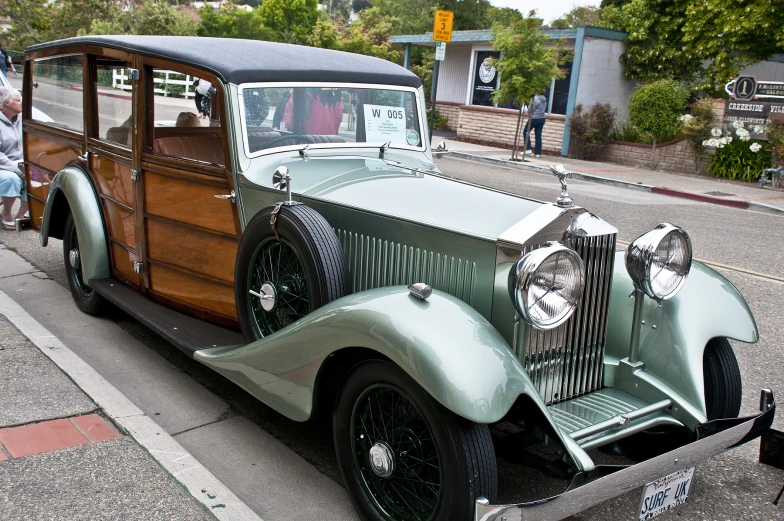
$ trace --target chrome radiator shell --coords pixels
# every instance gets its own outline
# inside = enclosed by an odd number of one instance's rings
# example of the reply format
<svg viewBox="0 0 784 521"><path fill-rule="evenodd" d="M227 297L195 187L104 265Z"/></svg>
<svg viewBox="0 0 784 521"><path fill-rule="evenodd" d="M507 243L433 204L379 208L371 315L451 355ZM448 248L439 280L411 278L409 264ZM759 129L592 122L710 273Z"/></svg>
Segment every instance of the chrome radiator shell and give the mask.
<svg viewBox="0 0 784 521"><path fill-rule="evenodd" d="M546 404L556 403L601 388L602 384L607 317L616 243L616 233L598 236L576 237L566 240L565 244L576 251L585 262L586 276L585 291L580 306L566 323L550 331L538 331L517 318L517 328L515 352ZM537 247L526 247L523 254Z"/></svg>

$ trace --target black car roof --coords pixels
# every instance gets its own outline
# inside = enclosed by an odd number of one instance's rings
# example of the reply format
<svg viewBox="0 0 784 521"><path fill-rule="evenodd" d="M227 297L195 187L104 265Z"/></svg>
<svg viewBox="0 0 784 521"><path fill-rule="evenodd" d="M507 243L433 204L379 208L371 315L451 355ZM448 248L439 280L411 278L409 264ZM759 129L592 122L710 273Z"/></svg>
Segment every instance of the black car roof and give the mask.
<svg viewBox="0 0 784 521"><path fill-rule="evenodd" d="M38 51L71 45L98 45L154 57L163 58L209 70L225 82L237 84L251 82L321 82L366 83L418 87L422 84L418 77L401 66L385 60L367 56L326 49L264 41L188 36L140 36L120 35L116 36L92 36L78 37L38 44L27 48L26 52Z"/></svg>

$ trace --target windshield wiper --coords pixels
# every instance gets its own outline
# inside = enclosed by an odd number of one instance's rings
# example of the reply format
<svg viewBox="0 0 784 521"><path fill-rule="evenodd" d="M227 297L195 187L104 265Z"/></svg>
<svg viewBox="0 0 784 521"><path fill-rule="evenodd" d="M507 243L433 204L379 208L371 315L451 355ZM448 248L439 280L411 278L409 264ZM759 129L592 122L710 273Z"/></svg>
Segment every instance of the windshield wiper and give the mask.
<svg viewBox="0 0 784 521"><path fill-rule="evenodd" d="M379 159L384 159L384 154L387 149L391 147L391 141L388 142L381 145L379 155Z"/></svg>

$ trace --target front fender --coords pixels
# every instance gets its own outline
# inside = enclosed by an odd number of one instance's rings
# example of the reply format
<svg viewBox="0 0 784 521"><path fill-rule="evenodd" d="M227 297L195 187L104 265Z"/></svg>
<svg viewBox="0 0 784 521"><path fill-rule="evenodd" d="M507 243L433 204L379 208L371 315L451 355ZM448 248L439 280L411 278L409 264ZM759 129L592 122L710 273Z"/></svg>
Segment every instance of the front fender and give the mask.
<svg viewBox="0 0 784 521"><path fill-rule="evenodd" d="M85 172L77 167L68 167L56 174L51 183L44 210L41 227L40 238L42 246L47 246L51 219L56 218L64 219L66 215L59 215L55 208L62 207L61 202L64 197L73 216L79 239L79 246L84 280L110 277L110 267L105 230L97 195Z"/></svg>
<svg viewBox="0 0 784 521"><path fill-rule="evenodd" d="M287 416L300 421L308 419L312 411L314 385L321 364L328 355L345 347L360 347L373 350L387 357L410 375L440 403L457 414L477 423L491 423L501 419L521 393L538 396L528 377L498 332L477 312L466 303L448 294L436 291L425 301L412 297L403 285L373 289L344 297L320 308L297 322L270 336L244 346L203 350L196 353L195 358L220 372Z"/></svg>
<svg viewBox="0 0 784 521"><path fill-rule="evenodd" d="M704 416L705 410L703 367L703 355L705 346L711 338L722 337L753 343L759 340L759 334L755 321L747 303L738 291L724 276L702 263L694 261L685 285L677 295L660 306L650 298L645 297L640 340L640 360L645 364L644 371L682 396ZM606 350L608 363L628 357L630 342L634 302L629 296L634 288L625 268L624 253L619 251L616 255L607 332Z"/></svg>

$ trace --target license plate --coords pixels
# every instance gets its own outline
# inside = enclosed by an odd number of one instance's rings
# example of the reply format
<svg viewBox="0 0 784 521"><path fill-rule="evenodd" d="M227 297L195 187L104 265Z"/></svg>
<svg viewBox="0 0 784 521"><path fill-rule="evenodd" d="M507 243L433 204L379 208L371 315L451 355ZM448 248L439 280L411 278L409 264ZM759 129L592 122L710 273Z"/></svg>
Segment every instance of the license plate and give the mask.
<svg viewBox="0 0 784 521"><path fill-rule="evenodd" d="M642 521L650 519L668 510L685 502L691 485L695 467L680 470L669 475L647 484L644 488L639 513L639 520Z"/></svg>

